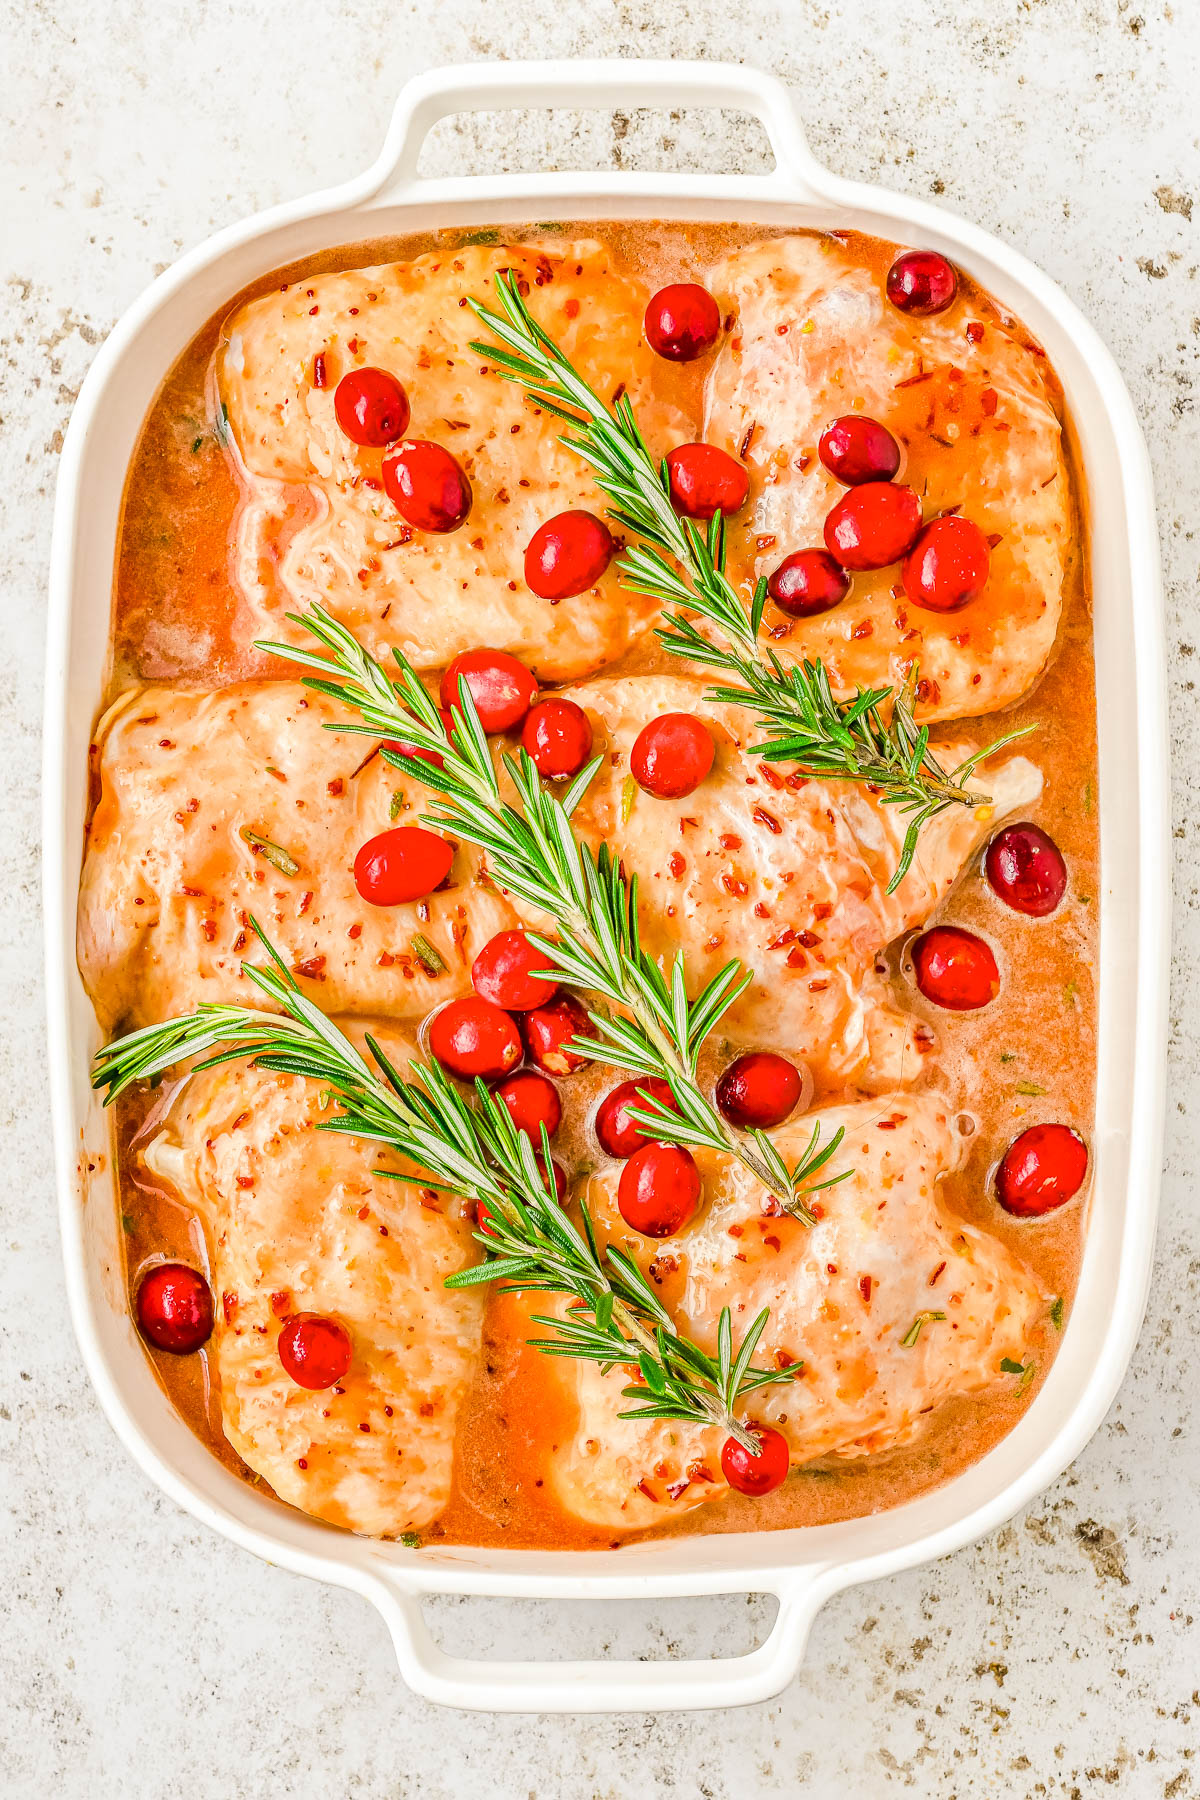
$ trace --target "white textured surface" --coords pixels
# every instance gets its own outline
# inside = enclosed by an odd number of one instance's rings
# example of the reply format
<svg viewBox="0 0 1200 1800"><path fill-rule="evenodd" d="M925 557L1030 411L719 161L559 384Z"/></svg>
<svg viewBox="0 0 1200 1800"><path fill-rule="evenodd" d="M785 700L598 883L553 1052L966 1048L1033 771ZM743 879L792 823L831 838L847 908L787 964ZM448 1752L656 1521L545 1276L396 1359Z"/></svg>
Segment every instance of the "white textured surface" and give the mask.
<svg viewBox="0 0 1200 1800"><path fill-rule="evenodd" d="M1200 1161L1197 860L1187 802L1200 780L1193 715L1200 511L1200 152L1197 135L1200 11L1187 0L787 0L677 6L554 0L410 0L386 9L322 0L250 8L235 0L27 4L0 3L2 179L0 590L6 652L0 665L0 1119L4 1131L0 1290L0 1770L5 1797L314 1796L608 1800L675 1795L955 1796L1200 1796L1200 1248L1192 1172ZM36 799L45 568L56 454L74 396L98 341L153 274L222 223L354 173L374 156L401 80L435 61L616 52L756 61L800 86L814 149L838 171L936 196L1025 249L1078 299L1116 352L1149 432L1163 523L1174 722L1178 907L1167 1174L1156 1283L1139 1351L1114 1412L1082 1458L1030 1512L990 1540L938 1565L836 1598L817 1621L803 1674L777 1702L736 1713L637 1719L485 1719L431 1709L400 1687L383 1627L364 1603L274 1571L200 1529L148 1486L119 1449L83 1377L65 1314L54 1223L41 1066ZM435 1627L462 1653L663 1653L745 1648L766 1622L765 1606L732 1598L652 1608L443 1603ZM438 169L576 163L735 168L761 155L756 130L683 117L485 122L439 133L431 158Z"/></svg>

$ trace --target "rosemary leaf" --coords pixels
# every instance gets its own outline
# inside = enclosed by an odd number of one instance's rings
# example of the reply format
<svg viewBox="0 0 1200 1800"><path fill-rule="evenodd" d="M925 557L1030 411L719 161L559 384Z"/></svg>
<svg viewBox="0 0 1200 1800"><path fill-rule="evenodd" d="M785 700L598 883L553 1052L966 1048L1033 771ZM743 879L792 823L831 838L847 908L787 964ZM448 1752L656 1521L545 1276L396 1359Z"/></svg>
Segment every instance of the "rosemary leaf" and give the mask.
<svg viewBox="0 0 1200 1800"><path fill-rule="evenodd" d="M239 834L246 843L261 853L278 871L286 876L293 877L300 873L300 866L286 849L247 827L242 827Z"/></svg>
<svg viewBox="0 0 1200 1800"><path fill-rule="evenodd" d="M446 964L434 945L422 933L414 933L410 939L410 948L431 976L435 976L444 971Z"/></svg>
<svg viewBox="0 0 1200 1800"><path fill-rule="evenodd" d="M916 1316L908 1330L901 1340L901 1345L906 1348L915 1347L923 1327L929 1323L943 1321L948 1317L944 1311L923 1311Z"/></svg>

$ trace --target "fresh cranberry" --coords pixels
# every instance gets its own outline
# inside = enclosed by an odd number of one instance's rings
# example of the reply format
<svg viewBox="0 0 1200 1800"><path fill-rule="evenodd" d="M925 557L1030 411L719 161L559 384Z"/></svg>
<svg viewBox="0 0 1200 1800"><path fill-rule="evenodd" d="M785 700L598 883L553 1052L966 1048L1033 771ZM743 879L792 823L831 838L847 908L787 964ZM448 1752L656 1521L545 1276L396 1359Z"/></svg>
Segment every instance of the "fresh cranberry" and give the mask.
<svg viewBox="0 0 1200 1800"><path fill-rule="evenodd" d="M874 570L900 560L911 549L922 525L920 501L911 488L889 482L870 482L853 488L837 502L825 520L824 537L829 552L843 567L855 571Z"/></svg>
<svg viewBox="0 0 1200 1800"><path fill-rule="evenodd" d="M976 1010L989 1004L999 991L1000 977L994 954L987 942L970 932L953 926L937 926L917 938L912 947L912 959L917 987L924 997L944 1009L956 1011Z"/></svg>
<svg viewBox="0 0 1200 1800"><path fill-rule="evenodd" d="M652 720L639 732L631 751L630 768L635 780L643 790L659 798L678 798L692 793L712 770L716 748L710 732L700 719L689 713L666 713Z"/></svg>
<svg viewBox="0 0 1200 1800"><path fill-rule="evenodd" d="M524 930L513 928L494 935L475 957L471 971L472 985L482 998L509 1011L523 1011L544 1005L553 998L558 984L532 973L546 966L550 959L531 942Z"/></svg>
<svg viewBox="0 0 1200 1800"><path fill-rule="evenodd" d="M1088 1152L1083 1140L1067 1125L1048 1123L1031 1127L1019 1135L1009 1147L999 1165L996 1175L997 1196L1002 1207L1016 1217L1039 1217L1054 1211L1073 1198L1082 1185L1087 1172Z"/></svg>
<svg viewBox="0 0 1200 1800"><path fill-rule="evenodd" d="M838 417L826 429L819 440L818 451L821 462L837 480L847 486L879 481L891 481L899 470L901 458L900 446L891 433L878 421L859 413Z"/></svg>
<svg viewBox="0 0 1200 1800"><path fill-rule="evenodd" d="M703 443L688 443L670 452L666 458L671 502L677 512L694 519L709 520L719 511L727 515L735 514L745 504L749 490L748 475L741 464L719 447Z"/></svg>
<svg viewBox="0 0 1200 1800"><path fill-rule="evenodd" d="M587 762L592 750L593 738L592 728L585 710L572 700L553 697L534 706L526 718L522 733L522 744L540 774L547 779L566 779L578 773Z"/></svg>
<svg viewBox="0 0 1200 1800"><path fill-rule="evenodd" d="M443 675L440 686L441 704L447 708L460 705L459 679L465 679L485 733L492 734L511 730L522 722L537 697L538 685L535 677L525 665L507 653L483 648L462 653L453 659Z"/></svg>
<svg viewBox="0 0 1200 1800"><path fill-rule="evenodd" d="M190 1265L165 1261L154 1266L144 1275L137 1289L135 1308L138 1326L144 1337L158 1349L180 1355L192 1353L201 1348L211 1335L214 1322L213 1300L207 1280Z"/></svg>
<svg viewBox="0 0 1200 1800"><path fill-rule="evenodd" d="M906 596L917 606L939 612L954 611L970 602L982 591L988 576L990 561L989 547L983 533L972 521L957 515L947 515L935 519L925 526L905 561L902 576Z"/></svg>
<svg viewBox="0 0 1200 1800"><path fill-rule="evenodd" d="M727 1439L721 1451L721 1468L730 1486L740 1493L752 1497L762 1497L780 1487L789 1472L790 1454L787 1441L778 1431L766 1426L750 1426L750 1431L760 1444L759 1455L752 1454L734 1436Z"/></svg>
<svg viewBox="0 0 1200 1800"><path fill-rule="evenodd" d="M445 838L420 827L396 827L376 835L361 846L355 858L354 877L356 888L362 898L375 906L393 906L422 899L434 891L448 875L453 861L454 847Z"/></svg>
<svg viewBox="0 0 1200 1800"><path fill-rule="evenodd" d="M410 408L404 388L394 377L379 368L366 367L348 372L339 382L334 395L335 414L341 431L357 445L364 447L384 447L401 438L408 427Z"/></svg>
<svg viewBox="0 0 1200 1800"><path fill-rule="evenodd" d="M696 1212L702 1193L701 1179L694 1159L684 1147L651 1141L631 1156L625 1164L618 1185L618 1208L625 1223L644 1236L658 1238L673 1236L685 1226Z"/></svg>
<svg viewBox="0 0 1200 1800"><path fill-rule="evenodd" d="M343 1379L350 1367L352 1350L349 1334L336 1320L313 1313L300 1313L288 1317L283 1321L277 1345L280 1363L293 1381L303 1388L314 1391L326 1390Z"/></svg>
<svg viewBox="0 0 1200 1800"><path fill-rule="evenodd" d="M781 610L793 617L815 616L833 609L844 599L850 588L850 576L827 551L813 548L794 552L783 560L768 578L768 593Z"/></svg>
<svg viewBox="0 0 1200 1800"><path fill-rule="evenodd" d="M505 1108L517 1130L525 1134L536 1146L540 1146L542 1124L549 1136L553 1136L561 1122L562 1108L557 1089L547 1077L534 1070L519 1070L502 1081L493 1090L494 1098Z"/></svg>
<svg viewBox="0 0 1200 1800"><path fill-rule="evenodd" d="M1062 854L1052 839L1034 823L1024 821L1005 826L990 843L985 858L985 869L988 881L997 895L1014 910L1035 917L1043 917L1053 912L1062 900L1067 885L1067 870Z"/></svg>
<svg viewBox="0 0 1200 1800"><path fill-rule="evenodd" d="M629 1106L644 1106L647 1093L660 1104L674 1111L678 1111L670 1086L665 1079L654 1077L641 1077L624 1081L605 1096L596 1113L594 1123L596 1137L605 1153L616 1159L626 1159L653 1141L653 1132L647 1132L629 1116Z"/></svg>
<svg viewBox="0 0 1200 1800"><path fill-rule="evenodd" d="M595 585L603 576L616 549L615 540L602 520L587 510L570 510L557 515L540 526L528 544L524 560L524 575L527 586L541 598L558 601L578 595Z"/></svg>
<svg viewBox="0 0 1200 1800"><path fill-rule="evenodd" d="M550 1173L552 1180L555 1199L560 1207L565 1206L567 1198L568 1184L565 1172L559 1163L551 1158L550 1167ZM540 1155L535 1158L540 1173L544 1182L546 1178L546 1167L543 1159Z"/></svg>
<svg viewBox="0 0 1200 1800"><path fill-rule="evenodd" d="M441 534L453 532L463 524L470 512L472 497L470 482L457 460L441 445L431 441L411 439L403 442L385 456L382 467L384 489L393 504L407 523L416 529Z"/></svg>
<svg viewBox="0 0 1200 1800"><path fill-rule="evenodd" d="M794 1111L802 1092L802 1077L794 1064L776 1053L756 1052L740 1056L724 1071L717 1083L715 1096L720 1112L730 1123L743 1129L767 1129L780 1124Z"/></svg>
<svg viewBox="0 0 1200 1800"><path fill-rule="evenodd" d="M886 280L886 290L889 301L900 311L911 316L923 317L941 312L951 305L957 293L957 275L952 265L938 253L930 251L909 251L899 256L890 267Z"/></svg>
<svg viewBox="0 0 1200 1800"><path fill-rule="evenodd" d="M591 1059L567 1046L572 1039L596 1037L596 1030L582 1005L570 994L559 994L556 999L522 1014L522 1029L527 1055L537 1067L552 1075L565 1076L583 1067Z"/></svg>
<svg viewBox="0 0 1200 1800"><path fill-rule="evenodd" d="M431 1053L452 1073L464 1079L493 1079L507 1074L520 1062L522 1050L520 1033L514 1020L502 1008L476 996L465 996L451 1002L435 1014L428 1031Z"/></svg>
<svg viewBox="0 0 1200 1800"><path fill-rule="evenodd" d="M721 317L717 303L707 289L695 283L676 283L664 287L654 294L647 307L644 318L645 335L651 347L660 357L677 362L689 362L701 356L715 341L720 331Z"/></svg>

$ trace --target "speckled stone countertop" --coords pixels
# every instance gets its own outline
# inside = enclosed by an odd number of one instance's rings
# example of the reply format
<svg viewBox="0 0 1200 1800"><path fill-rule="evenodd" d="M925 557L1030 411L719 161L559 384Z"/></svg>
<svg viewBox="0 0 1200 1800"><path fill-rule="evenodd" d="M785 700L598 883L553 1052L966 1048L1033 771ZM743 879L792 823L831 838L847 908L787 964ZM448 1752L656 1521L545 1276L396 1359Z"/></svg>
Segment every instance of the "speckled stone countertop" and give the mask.
<svg viewBox="0 0 1200 1800"><path fill-rule="evenodd" d="M1200 1796L1200 1234L1192 1173L1200 1161L1195 1082L1200 1071L1200 861L1189 804L1200 780L1194 713L1200 512L1200 9L1184 0L742 0L742 5L453 0L372 10L343 0L291 0L289 6L5 0L2 141L0 597L6 648L0 668L0 1116L4 1133L0 1289L0 1790L9 1798L160 1800L161 1795L529 1800L919 1793L939 1800L1037 1796ZM1118 1403L1085 1454L1039 1502L994 1537L941 1563L839 1596L819 1615L801 1676L777 1701L730 1714L498 1720L437 1710L404 1691L380 1619L361 1601L271 1569L197 1526L144 1480L115 1441L84 1376L66 1315L55 1226L44 1090L37 880L39 723L46 563L57 449L94 349L148 279L221 224L359 171L376 153L397 88L412 71L451 59L612 53L746 59L798 85L814 149L838 171L938 199L1028 252L1078 300L1116 353L1145 423L1156 468L1166 569L1176 799L1177 905L1166 1182L1156 1277L1141 1342ZM734 1598L647 1606L441 1602L434 1626L462 1653L692 1654L747 1648L768 1622L765 1603ZM681 117L484 120L440 133L430 152L438 170L548 165L744 168L765 158L756 130Z"/></svg>

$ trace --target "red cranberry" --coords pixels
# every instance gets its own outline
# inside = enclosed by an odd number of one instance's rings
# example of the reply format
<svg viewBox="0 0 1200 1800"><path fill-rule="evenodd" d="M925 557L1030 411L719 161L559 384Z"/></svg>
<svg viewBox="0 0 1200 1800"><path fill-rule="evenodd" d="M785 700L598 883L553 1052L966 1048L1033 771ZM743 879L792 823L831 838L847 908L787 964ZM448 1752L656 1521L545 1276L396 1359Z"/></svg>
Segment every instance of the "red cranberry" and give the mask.
<svg viewBox="0 0 1200 1800"><path fill-rule="evenodd" d="M912 947L912 958L917 987L923 996L942 1008L957 1011L976 1010L989 1004L999 991L1000 977L994 954L988 944L973 933L953 926L936 926L916 939Z"/></svg>
<svg viewBox="0 0 1200 1800"><path fill-rule="evenodd" d="M784 559L768 578L768 593L781 610L793 617L815 616L833 609L846 597L851 585L849 574L826 551L814 548L795 552Z"/></svg>
<svg viewBox="0 0 1200 1800"><path fill-rule="evenodd" d="M740 1056L724 1072L717 1083L715 1096L720 1112L730 1123L743 1129L767 1129L780 1124L794 1111L803 1090L802 1076L793 1063L776 1053L756 1052Z"/></svg>
<svg viewBox="0 0 1200 1800"><path fill-rule="evenodd" d="M514 1020L501 1008L476 996L465 996L451 1002L435 1014L428 1031L431 1053L452 1073L464 1079L493 1079L507 1074L520 1062L522 1051L520 1034Z"/></svg>
<svg viewBox="0 0 1200 1800"><path fill-rule="evenodd" d="M654 294L647 307L644 318L645 336L652 349L661 357L678 362L689 362L701 356L715 341L720 331L721 315L715 299L704 287L693 283L676 283L664 287Z"/></svg>
<svg viewBox="0 0 1200 1800"><path fill-rule="evenodd" d="M941 312L951 305L957 293L957 275L952 265L938 253L930 251L909 251L899 256L892 264L886 279L886 290L889 301L900 311L911 316L923 317Z"/></svg>
<svg viewBox="0 0 1200 1800"><path fill-rule="evenodd" d="M592 728L585 710L572 700L554 697L534 706L525 720L521 743L540 774L547 779L564 779L574 776L583 768L591 754L593 741Z"/></svg>
<svg viewBox="0 0 1200 1800"><path fill-rule="evenodd" d="M559 994L556 998L523 1014L522 1029L527 1055L536 1066L551 1075L564 1076L575 1072L591 1059L567 1047L571 1040L582 1037L594 1038L597 1031L582 1005L570 994Z"/></svg>
<svg viewBox="0 0 1200 1800"><path fill-rule="evenodd" d="M646 1093L666 1108L678 1110L668 1081L655 1077L641 1077L625 1081L609 1092L602 1101L595 1116L594 1127L599 1144L606 1154L616 1159L626 1159L653 1141L653 1133L647 1133L629 1115L629 1106L644 1106Z"/></svg>
<svg viewBox="0 0 1200 1800"><path fill-rule="evenodd" d="M684 1147L651 1141L631 1156L622 1171L618 1186L618 1209L626 1223L643 1236L661 1238L676 1235L696 1213L702 1193L701 1179L693 1156Z"/></svg>
<svg viewBox="0 0 1200 1800"><path fill-rule="evenodd" d="M440 686L441 704L447 708L460 705L459 679L465 679L485 733L492 734L511 730L523 720L537 697L538 685L533 673L516 658L503 652L482 648L462 653L453 659L443 675Z"/></svg>
<svg viewBox="0 0 1200 1800"><path fill-rule="evenodd" d="M405 440L385 456L381 470L385 492L405 521L416 529L441 534L453 532L463 524L470 512L472 497L470 482L456 459L442 445L426 440Z"/></svg>
<svg viewBox="0 0 1200 1800"><path fill-rule="evenodd" d="M338 384L334 397L335 414L341 431L355 444L364 447L384 447L401 438L409 425L410 409L405 390L393 376L378 368L366 367L348 372Z"/></svg>
<svg viewBox="0 0 1200 1800"><path fill-rule="evenodd" d="M336 1320L313 1313L301 1313L290 1316L283 1321L277 1345L280 1363L293 1381L303 1388L314 1391L326 1390L342 1380L349 1369L352 1356L351 1341L345 1328Z"/></svg>
<svg viewBox="0 0 1200 1800"><path fill-rule="evenodd" d="M850 414L835 419L821 436L818 446L819 459L835 478L848 486L877 481L891 481L899 470L901 458L900 446L891 433L878 421L864 415Z"/></svg>
<svg viewBox="0 0 1200 1800"><path fill-rule="evenodd" d="M541 1127L544 1123L548 1135L553 1136L561 1122L562 1108L557 1089L547 1077L534 1070L519 1070L502 1081L493 1091L496 1100L508 1113L516 1129L529 1137L536 1147L541 1145Z"/></svg>
<svg viewBox="0 0 1200 1800"><path fill-rule="evenodd" d="M715 748L710 732L700 719L688 713L668 713L651 720L639 733L631 750L630 769L638 785L646 792L661 798L678 798L692 793L712 770Z"/></svg>
<svg viewBox="0 0 1200 1800"><path fill-rule="evenodd" d="M996 1188L1000 1205L1016 1217L1039 1217L1054 1211L1073 1198L1083 1184L1087 1172L1088 1152L1083 1140L1070 1128L1061 1124L1049 1123L1034 1126L1021 1133L1008 1148L997 1169Z"/></svg>
<svg viewBox="0 0 1200 1800"><path fill-rule="evenodd" d="M557 984L532 972L547 966L549 959L544 951L538 950L522 929L509 929L494 935L475 957L471 972L472 984L482 998L509 1011L523 1011L544 1005L554 997Z"/></svg>
<svg viewBox="0 0 1200 1800"><path fill-rule="evenodd" d="M355 887L362 898L375 906L393 906L422 899L434 891L448 875L453 861L454 847L444 838L420 827L396 827L375 836L362 845L354 860Z"/></svg>
<svg viewBox="0 0 1200 1800"><path fill-rule="evenodd" d="M762 1497L780 1487L789 1472L790 1452L785 1438L773 1428L762 1426L750 1426L751 1434L759 1441L760 1449L758 1456L752 1454L734 1436L727 1439L721 1451L721 1468L730 1486L740 1493L752 1497Z"/></svg>
<svg viewBox="0 0 1200 1800"><path fill-rule="evenodd" d="M567 1177L564 1170L556 1160L551 1159L550 1171L555 1199L560 1207L566 1206L568 1187ZM546 1179L546 1167L543 1159L540 1155L535 1158L540 1173L544 1182Z"/></svg>
<svg viewBox="0 0 1200 1800"><path fill-rule="evenodd" d="M922 523L919 497L908 487L888 482L871 482L852 488L831 510L824 524L824 540L831 555L848 570L863 571L884 567L901 559L915 542Z"/></svg>
<svg viewBox="0 0 1200 1800"><path fill-rule="evenodd" d="M616 549L615 540L602 520L587 510L569 510L549 519L535 532L525 552L524 575L527 586L540 597L557 601L575 596L594 586L603 576Z"/></svg>
<svg viewBox="0 0 1200 1800"><path fill-rule="evenodd" d="M749 490L748 475L741 464L719 447L703 443L689 443L672 450L666 458L671 502L677 512L694 519L709 520L719 511L727 515L735 513L745 504Z"/></svg>
<svg viewBox="0 0 1200 1800"><path fill-rule="evenodd" d="M1067 885L1067 871L1062 855L1054 841L1034 823L1023 821L1006 826L992 840L985 855L985 869L988 881L997 895L1014 910L1035 917L1043 917L1053 912L1062 900Z"/></svg>
<svg viewBox="0 0 1200 1800"><path fill-rule="evenodd" d="M906 595L917 606L939 612L954 611L970 602L982 591L988 577L990 557L987 541L977 525L959 515L947 515L933 520L922 530L904 564L902 579Z"/></svg>
<svg viewBox="0 0 1200 1800"><path fill-rule="evenodd" d="M137 1289L135 1309L138 1326L143 1336L158 1349L180 1355L192 1353L201 1348L211 1335L214 1322L213 1300L207 1281L200 1273L188 1265L176 1262L164 1262L154 1266L144 1275Z"/></svg>

